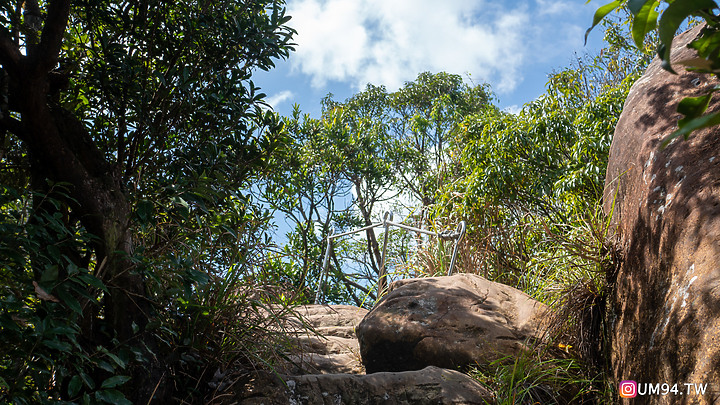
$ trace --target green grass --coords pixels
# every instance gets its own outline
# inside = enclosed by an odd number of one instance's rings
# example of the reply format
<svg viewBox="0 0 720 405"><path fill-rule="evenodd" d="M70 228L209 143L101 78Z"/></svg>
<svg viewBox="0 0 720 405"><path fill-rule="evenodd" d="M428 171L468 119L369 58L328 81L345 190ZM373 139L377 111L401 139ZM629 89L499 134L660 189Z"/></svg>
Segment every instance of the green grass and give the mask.
<svg viewBox="0 0 720 405"><path fill-rule="evenodd" d="M514 357L508 356L495 361L483 367L476 367L470 371L470 376L477 380L496 395L496 404L501 405L530 404L586 404L597 403L597 398L602 397L602 393L597 391L597 378L588 377L580 361L573 358L557 357L558 353L549 353L558 349L526 352Z"/></svg>

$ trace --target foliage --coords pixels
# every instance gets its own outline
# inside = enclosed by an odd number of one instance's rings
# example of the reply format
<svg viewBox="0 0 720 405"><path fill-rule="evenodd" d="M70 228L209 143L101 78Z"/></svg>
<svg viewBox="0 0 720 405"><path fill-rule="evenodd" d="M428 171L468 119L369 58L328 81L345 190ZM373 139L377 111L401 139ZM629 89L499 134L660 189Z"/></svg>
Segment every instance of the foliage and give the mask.
<svg viewBox="0 0 720 405"><path fill-rule="evenodd" d="M632 15L632 37L636 45L642 48L647 34L656 30L658 37L657 42L657 53L663 64L663 68L673 73L671 55L673 38L684 23L691 22L696 18L704 20L705 24L698 37L691 41L688 46L697 51L699 57L675 62L698 72L715 75L720 71L720 20L719 13L720 9L714 0L671 1L649 0L617 0L599 8L594 16L593 27L615 9L626 7ZM677 111L685 117L678 120L678 129L667 137L663 142L663 147L680 135L686 138L696 130L720 124L720 112L705 114L715 89L711 89L704 96L684 98L679 104Z"/></svg>
<svg viewBox="0 0 720 405"><path fill-rule="evenodd" d="M432 226L426 211L434 201L435 192L444 179L450 154L450 139L464 117L483 109L492 109L488 86L468 86L458 75L423 73L398 91L390 93L385 88L369 85L366 89L341 103L328 96L323 102L323 113L319 119L302 116L297 105L293 116L285 118L285 127L293 140L283 155L277 155L265 181L264 198L267 204L285 216L292 229L276 267L309 299L314 289L312 284L318 279L326 246L325 240L331 229L337 233L381 222L382 211L394 209L416 225ZM331 280L326 295L340 301L349 299L358 304L371 303L374 298L373 287L376 283L381 262L381 250L375 230L369 229L362 238L337 240L330 261ZM416 239L406 233L392 232L389 257L409 258L408 246ZM392 271L406 271L397 267Z"/></svg>
<svg viewBox="0 0 720 405"><path fill-rule="evenodd" d="M548 230L562 234L566 232L561 224L575 224L593 211L602 194L608 152L613 131L629 88L636 76L630 76L613 86L608 86L591 100L583 90L583 71L567 70L551 77L546 94L525 106L518 115L501 112L474 115L464 120L455 145L463 150L456 155L455 172L439 194L434 215L448 223L464 218L468 223L467 245L461 255L460 266L468 266L466 271L477 272L535 294L544 288L530 284L528 267L536 254L542 251L541 244Z"/></svg>
<svg viewBox="0 0 720 405"><path fill-rule="evenodd" d="M592 399L596 394L593 384L593 380L586 377L579 362L571 358L564 358L556 353L550 353L546 351L527 351L515 356L510 356L496 360L482 369L478 368L471 370L470 375L488 388L492 392L496 392L496 404L505 405L548 403L559 404L572 404L593 403Z"/></svg>
<svg viewBox="0 0 720 405"><path fill-rule="evenodd" d="M614 129L631 86L649 62L649 56L629 45L629 38L622 28L627 21L605 21L608 47L595 57L577 58L576 65L550 74L546 93L516 113L488 110L465 117L451 142L452 160L444 187L438 192L431 216L438 221L449 222L466 219L468 232L459 256L460 271L475 273L518 288L555 309L558 314L553 320L552 336L562 343L567 353L548 352L537 358L524 358L495 363L495 370L481 370L481 377L497 388L500 402L517 403L580 401L560 394L560 387L574 380L580 383L583 401L597 399L606 391L602 381L606 359L604 325L605 273L613 266L612 243L599 208L603 192L608 153ZM566 370L558 374L556 367ZM569 353L572 359L562 358Z"/></svg>
<svg viewBox="0 0 720 405"><path fill-rule="evenodd" d="M263 108L263 95L250 79L254 69L271 69L274 59L288 57L293 33L282 0L198 2L192 1L38 1L0 2L0 93L0 160L1 200L0 277L5 282L0 296L3 342L0 361L0 397L17 403L72 402L145 403L154 396L203 398L206 381L188 384L187 376L234 362L237 367L252 367L281 343L257 321L268 306L282 301L280 292L258 283L258 291L243 290L263 265L268 216L247 191L256 175L267 169L267 162L287 141L279 117ZM215 325L243 306L243 321L227 326L220 335Z"/></svg>
<svg viewBox="0 0 720 405"><path fill-rule="evenodd" d="M83 310L99 307L99 298L108 288L87 269L77 267L64 252L70 249L83 249L93 237L82 230L75 233L69 232L59 215L50 215L32 210L30 202L13 188L3 187L0 202L0 274L3 286L0 295L0 335L3 342L0 351L0 398L16 404L43 403L62 398L83 403L130 403L116 388L129 381L127 363L137 355L127 348L111 351L101 346L94 347L86 345L81 331ZM67 185L53 185L53 191L65 194ZM39 196L52 204L61 205L59 201L46 196ZM67 265L67 274L61 276L59 270L62 265ZM44 269L37 278L32 268ZM116 340L112 345L119 345Z"/></svg>

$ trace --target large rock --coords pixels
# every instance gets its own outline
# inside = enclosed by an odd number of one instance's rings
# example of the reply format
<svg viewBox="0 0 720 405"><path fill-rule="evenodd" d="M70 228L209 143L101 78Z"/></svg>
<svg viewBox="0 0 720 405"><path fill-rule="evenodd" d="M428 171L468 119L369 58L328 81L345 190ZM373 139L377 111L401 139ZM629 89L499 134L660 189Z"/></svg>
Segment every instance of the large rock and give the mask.
<svg viewBox="0 0 720 405"><path fill-rule="evenodd" d="M431 365L451 369L464 368L478 364L482 365L507 355L514 355L527 348L528 343L543 337L541 322L546 307L518 290L505 285L489 281L477 275L458 274L450 277L411 279L397 281L391 285L390 291L364 319L357 328L363 362L367 372L416 370Z"/></svg>
<svg viewBox="0 0 720 405"><path fill-rule="evenodd" d="M330 374L341 373L360 374L365 371L361 363L358 343L355 333L355 328L369 311L365 309L347 305L309 305L297 308L298 318L292 318L284 327L294 335L296 347L294 352L299 354L289 356L290 362L280 367L280 371L287 374Z"/></svg>
<svg viewBox="0 0 720 405"><path fill-rule="evenodd" d="M393 405L433 405L440 404L471 405L490 404L494 403L494 396L478 382L459 372L432 367L423 370L397 373L378 373L370 375L329 374L317 375L289 376L276 376L268 373L260 374L242 388L232 402L244 405L285 405L289 404L304 405L374 405L378 404Z"/></svg>
<svg viewBox="0 0 720 405"><path fill-rule="evenodd" d="M633 380L645 382L677 384L684 392L684 383L710 383L715 392L704 396L694 395L645 397L657 403L712 403L718 400L720 377L720 177L720 131L717 127L696 132L687 141L677 140L664 149L660 148L661 141L677 128L677 105L684 97L701 95L719 83L708 76L686 71L681 65L674 65L677 76L664 71L656 59L631 90L616 129L610 152L604 203L606 213L612 213L612 221L625 257L610 280L615 282L608 313L611 326L612 366L615 380ZM694 52L684 46L698 34L699 27L676 37L672 54L675 61L694 57ZM714 100L709 110L718 111L720 104Z"/></svg>

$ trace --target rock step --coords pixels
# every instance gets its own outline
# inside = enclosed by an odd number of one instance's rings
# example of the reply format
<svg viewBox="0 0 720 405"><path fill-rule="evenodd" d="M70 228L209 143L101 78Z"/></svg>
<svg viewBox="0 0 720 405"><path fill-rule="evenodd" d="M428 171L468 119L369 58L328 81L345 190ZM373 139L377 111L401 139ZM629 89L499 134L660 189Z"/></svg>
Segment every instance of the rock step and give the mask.
<svg viewBox="0 0 720 405"><path fill-rule="evenodd" d="M360 360L359 354L339 353L320 354L318 353L306 353L301 355L291 356L289 357L292 362L300 366L293 369L288 369L287 374L330 374L329 371L339 374L364 374L364 368Z"/></svg>
<svg viewBox="0 0 720 405"><path fill-rule="evenodd" d="M329 374L294 376L277 376L267 373L259 376L253 381L245 386L245 390L236 400L243 405L284 405L288 404L307 405L333 405L337 404L370 405L380 404L391 405L475 405L494 403L494 396L479 383L466 375L459 372L430 366L422 370L402 372L384 372L367 375Z"/></svg>
<svg viewBox="0 0 720 405"><path fill-rule="evenodd" d="M367 313L368 310L347 305L308 305L295 309L301 319L292 319L287 322L286 329L298 333L295 339L297 352L302 354L289 356L290 363L283 365L279 368L280 372L286 374L338 374L342 373L357 374L364 374L364 367L361 362L359 345L355 332L355 328ZM307 326L311 327L314 331L307 332Z"/></svg>

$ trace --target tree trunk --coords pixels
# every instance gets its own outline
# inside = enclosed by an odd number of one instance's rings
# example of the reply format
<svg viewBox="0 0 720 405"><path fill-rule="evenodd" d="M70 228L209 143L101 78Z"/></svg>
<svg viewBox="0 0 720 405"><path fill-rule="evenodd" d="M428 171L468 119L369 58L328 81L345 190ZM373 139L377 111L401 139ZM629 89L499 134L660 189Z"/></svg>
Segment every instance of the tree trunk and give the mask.
<svg viewBox="0 0 720 405"><path fill-rule="evenodd" d="M131 207L124 193L119 174L96 147L84 126L75 116L53 103L48 93L50 87L47 74L35 76L31 75L20 76L20 87L25 89L18 99L21 120L19 137L24 141L31 156L31 171L36 180L45 177L53 183L62 182L70 184L68 205L89 233L98 238L93 247L96 260L95 275L105 283L110 292L105 298L105 316L120 341L129 340L133 335L133 326L143 328L147 322L149 308L142 277L132 273L131 255L132 245L128 231ZM35 187L42 182L35 180Z"/></svg>

